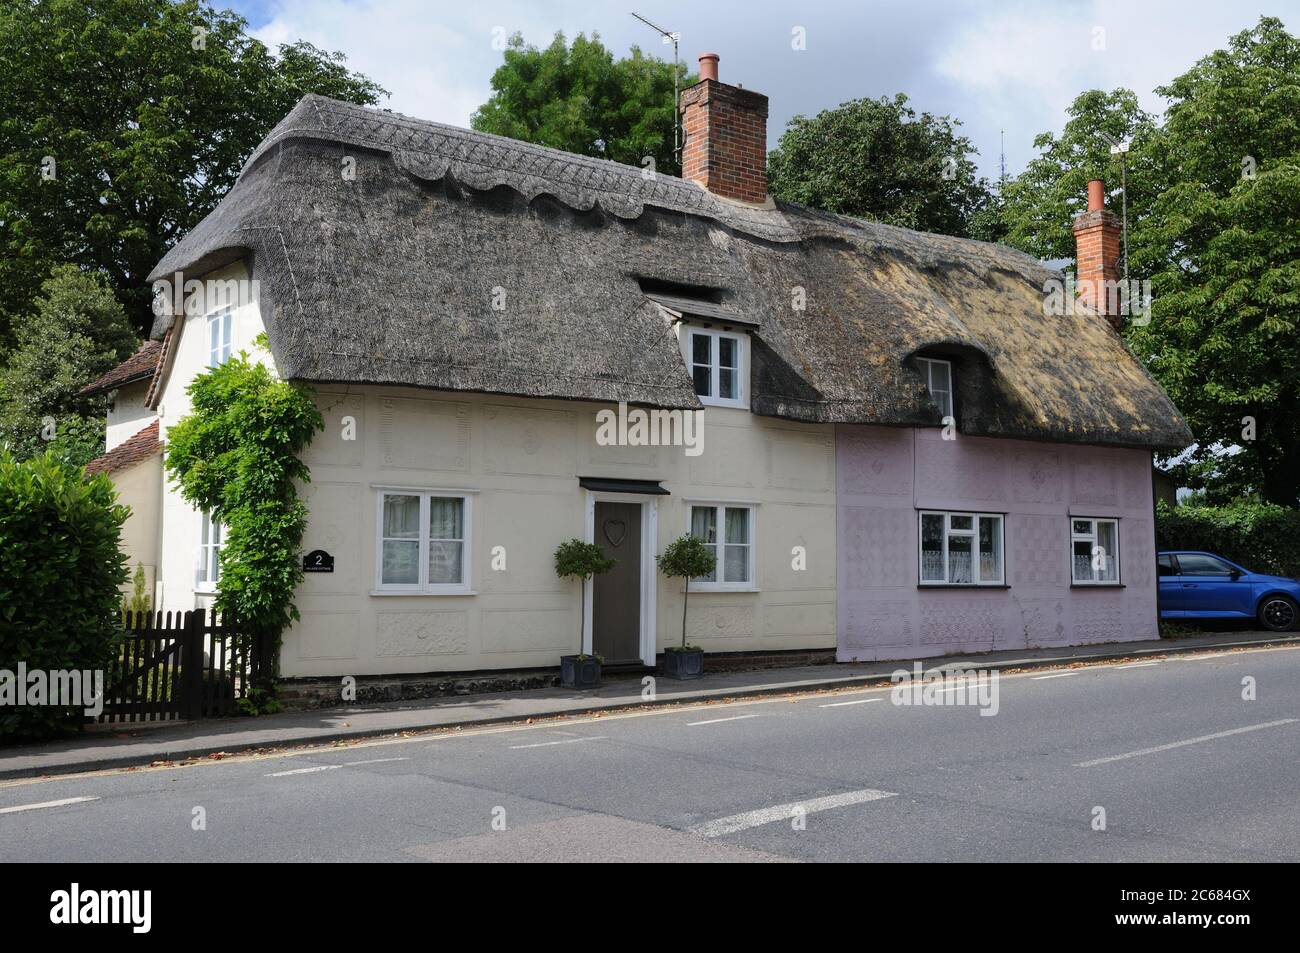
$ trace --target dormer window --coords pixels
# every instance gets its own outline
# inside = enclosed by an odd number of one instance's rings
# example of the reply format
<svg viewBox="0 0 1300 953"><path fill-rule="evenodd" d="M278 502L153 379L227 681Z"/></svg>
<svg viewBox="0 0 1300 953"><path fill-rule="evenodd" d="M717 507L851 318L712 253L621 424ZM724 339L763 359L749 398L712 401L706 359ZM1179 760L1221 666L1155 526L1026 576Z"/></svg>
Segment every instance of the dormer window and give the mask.
<svg viewBox="0 0 1300 953"><path fill-rule="evenodd" d="M953 377L951 361L932 358L917 358L918 366L926 382L928 391L943 417L953 417Z"/></svg>
<svg viewBox="0 0 1300 953"><path fill-rule="evenodd" d="M683 330L684 357L691 374L695 391L704 405L747 407L747 336L740 333L687 326Z"/></svg>

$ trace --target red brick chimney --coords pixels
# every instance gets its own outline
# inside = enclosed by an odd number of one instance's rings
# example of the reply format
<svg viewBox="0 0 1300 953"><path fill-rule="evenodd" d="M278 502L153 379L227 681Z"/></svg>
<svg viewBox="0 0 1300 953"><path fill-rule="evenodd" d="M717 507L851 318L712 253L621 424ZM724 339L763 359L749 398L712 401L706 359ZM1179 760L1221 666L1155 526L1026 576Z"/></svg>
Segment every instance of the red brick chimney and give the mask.
<svg viewBox="0 0 1300 953"><path fill-rule="evenodd" d="M1075 218L1073 228L1076 241L1076 277L1079 301L1107 318L1118 332L1122 322L1119 285L1121 278L1120 264L1121 252L1121 225L1116 216L1105 207L1105 194L1103 181L1095 179L1088 182L1088 210Z"/></svg>
<svg viewBox="0 0 1300 953"><path fill-rule="evenodd" d="M766 120L768 113L768 98L761 94L722 83L718 79L718 54L706 53L699 56L701 81L681 92L680 105L685 136L682 157L682 176L697 183L716 195L750 204L764 204L768 201L765 163L766 155Z"/></svg>

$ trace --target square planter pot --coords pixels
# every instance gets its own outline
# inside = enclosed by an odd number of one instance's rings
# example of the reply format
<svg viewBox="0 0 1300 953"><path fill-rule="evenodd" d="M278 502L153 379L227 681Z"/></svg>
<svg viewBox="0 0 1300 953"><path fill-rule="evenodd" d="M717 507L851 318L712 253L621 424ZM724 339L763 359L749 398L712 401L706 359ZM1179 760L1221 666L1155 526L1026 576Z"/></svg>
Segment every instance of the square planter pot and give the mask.
<svg viewBox="0 0 1300 953"><path fill-rule="evenodd" d="M561 656L561 672L562 686L567 688L580 689L594 688L600 686L601 670L601 662L597 657L590 655L583 657L575 655Z"/></svg>
<svg viewBox="0 0 1300 953"><path fill-rule="evenodd" d="M682 680L694 679L700 677L703 673L704 651L699 649L683 651L668 649L663 654L662 674L666 677Z"/></svg>

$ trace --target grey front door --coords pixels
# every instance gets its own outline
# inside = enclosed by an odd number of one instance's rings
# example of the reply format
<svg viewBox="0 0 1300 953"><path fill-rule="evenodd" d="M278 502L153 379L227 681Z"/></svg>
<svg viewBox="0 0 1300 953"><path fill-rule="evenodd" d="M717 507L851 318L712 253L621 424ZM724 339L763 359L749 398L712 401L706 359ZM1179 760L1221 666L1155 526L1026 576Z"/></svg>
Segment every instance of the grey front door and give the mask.
<svg viewBox="0 0 1300 953"><path fill-rule="evenodd" d="M641 570L641 503L599 502L595 503L594 542L610 557L618 561L613 569L595 577L593 584L592 634L594 652L604 657L605 664L640 663Z"/></svg>

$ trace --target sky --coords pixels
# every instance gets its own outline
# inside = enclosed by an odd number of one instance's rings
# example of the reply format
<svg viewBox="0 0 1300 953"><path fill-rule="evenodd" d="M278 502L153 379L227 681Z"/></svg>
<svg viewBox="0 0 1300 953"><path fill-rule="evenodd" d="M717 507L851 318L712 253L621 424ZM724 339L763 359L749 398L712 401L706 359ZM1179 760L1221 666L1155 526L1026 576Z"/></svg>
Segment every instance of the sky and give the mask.
<svg viewBox="0 0 1300 953"><path fill-rule="evenodd" d="M681 36L681 57L695 69L699 52L718 52L720 80L769 95L769 149L794 114L812 115L850 99L907 94L915 110L956 117L978 150L981 173L996 180L1003 140L1008 174L1015 175L1035 155L1034 136L1063 128L1069 103L1084 89L1133 88L1146 109L1160 114L1166 103L1153 91L1266 14L1280 17L1292 32L1300 30L1300 0L1037 0L856 0L744 0L685 3L674 0L623 0L619 3L504 0L211 0L234 9L249 20L253 34L270 45L301 39L346 54L350 68L367 74L392 92L384 106L410 115L464 127L491 92L490 77L501 61L500 39L519 31L530 44L545 46L556 32L597 34L620 56L633 45L671 59L672 47L628 14L631 9Z"/></svg>

